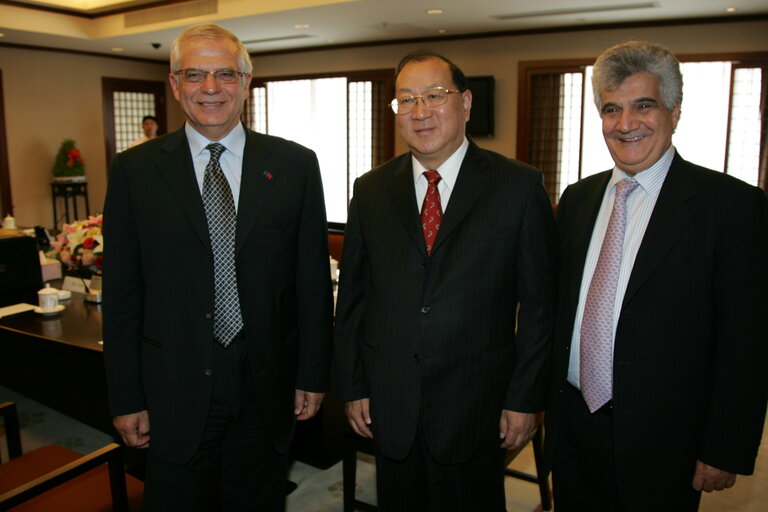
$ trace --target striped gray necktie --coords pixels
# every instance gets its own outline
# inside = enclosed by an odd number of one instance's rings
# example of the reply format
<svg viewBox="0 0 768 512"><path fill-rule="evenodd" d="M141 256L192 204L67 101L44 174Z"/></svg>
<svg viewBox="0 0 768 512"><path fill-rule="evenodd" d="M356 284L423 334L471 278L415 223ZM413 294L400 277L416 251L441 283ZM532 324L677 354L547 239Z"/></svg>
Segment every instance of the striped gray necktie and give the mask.
<svg viewBox="0 0 768 512"><path fill-rule="evenodd" d="M221 143L211 143L206 147L211 153L210 159L206 167L203 185L203 200L214 259L215 299L214 326L214 334L218 342L226 348L230 345L243 326L238 293L235 264L235 242L236 212L231 189L223 173L219 160L226 148Z"/></svg>

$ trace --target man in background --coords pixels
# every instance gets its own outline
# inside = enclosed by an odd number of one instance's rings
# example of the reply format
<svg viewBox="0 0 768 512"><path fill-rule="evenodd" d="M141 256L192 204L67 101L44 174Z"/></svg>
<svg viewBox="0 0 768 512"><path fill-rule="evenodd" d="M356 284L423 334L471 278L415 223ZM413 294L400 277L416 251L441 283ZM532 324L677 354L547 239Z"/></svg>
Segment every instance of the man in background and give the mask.
<svg viewBox="0 0 768 512"><path fill-rule="evenodd" d="M392 103L398 129L411 150L356 180L345 233L336 320L335 345L339 393L353 431L376 442L378 503L381 511L504 511L503 448L515 448L527 442L535 430L535 413L543 410L546 397L553 299L554 221L540 171L477 146L464 135L473 99L463 72L447 58L429 51L408 54L397 67L396 96Z"/></svg>
<svg viewBox="0 0 768 512"><path fill-rule="evenodd" d="M596 60L593 78L595 102L601 116L604 138L616 166L611 170L583 179L565 190L558 207L559 257L559 298L555 336L552 396L547 415L546 457L553 465L555 499L557 511L697 511L701 493L732 487L738 474L752 474L766 410L767 371L766 316L767 208L764 192L729 176L691 164L677 153L671 139L681 113L682 79L677 59L664 47L636 40L609 48Z"/></svg>
<svg viewBox="0 0 768 512"><path fill-rule="evenodd" d="M283 511L286 486L287 452L296 420L308 419L317 412L328 384L332 301L328 261L326 217L319 168L313 152L295 143L249 131L239 121L251 78L251 62L246 49L233 34L215 25L200 25L184 31L171 46L170 85L185 114L184 128L117 155L112 164L104 214L105 251L104 266L104 350L114 424L128 447L148 448L145 487L145 509L163 511Z"/></svg>
<svg viewBox="0 0 768 512"><path fill-rule="evenodd" d="M144 135L141 137L133 141L130 145L130 147L133 147L152 139L156 138L159 125L155 116L148 115L143 117L142 122L142 128Z"/></svg>

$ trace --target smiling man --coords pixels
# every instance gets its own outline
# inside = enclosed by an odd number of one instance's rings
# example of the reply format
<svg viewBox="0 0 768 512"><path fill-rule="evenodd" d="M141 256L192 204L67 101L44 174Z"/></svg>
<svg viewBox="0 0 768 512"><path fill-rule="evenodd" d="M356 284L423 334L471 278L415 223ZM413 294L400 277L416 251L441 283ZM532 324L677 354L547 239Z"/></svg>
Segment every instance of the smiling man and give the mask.
<svg viewBox="0 0 768 512"><path fill-rule="evenodd" d="M504 511L503 449L523 445L535 431L534 416L544 408L553 304L554 221L539 170L478 147L464 135L473 100L464 75L456 65L434 52L422 51L406 55L397 67L396 98L391 102L399 132L411 150L356 180L343 247L335 337L338 386L351 426L357 434L373 439L377 447L377 477L379 508L383 511Z"/></svg>
<svg viewBox="0 0 768 512"><path fill-rule="evenodd" d="M118 154L112 164L104 214L105 251L104 266L104 351L114 425L128 447L148 448L144 503L148 511L284 511L288 448L296 419L304 420L316 414L327 388L331 351L332 296L328 267L327 228L319 168L314 153L298 144L249 131L239 121L249 88L252 65L246 49L233 34L215 25L200 25L184 31L171 46L169 83L187 118L184 128Z"/></svg>
<svg viewBox="0 0 768 512"><path fill-rule="evenodd" d="M766 344L768 211L764 191L723 174L688 163L676 151L671 141L681 113L682 79L677 59L665 48L645 42L629 42L609 48L596 60L593 78L595 102L602 119L603 135L616 167L567 187L558 205L559 259L559 293L555 336L552 392L547 416L545 458L553 467L555 503L558 511L697 511L701 493L732 487L738 474L752 474L766 410Z"/></svg>

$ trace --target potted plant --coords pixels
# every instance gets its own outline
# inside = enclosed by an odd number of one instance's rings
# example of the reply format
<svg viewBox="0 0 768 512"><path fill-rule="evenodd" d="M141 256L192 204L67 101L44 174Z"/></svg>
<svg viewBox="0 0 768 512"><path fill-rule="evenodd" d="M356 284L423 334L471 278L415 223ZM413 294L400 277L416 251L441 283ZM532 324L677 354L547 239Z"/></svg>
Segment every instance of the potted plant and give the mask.
<svg viewBox="0 0 768 512"><path fill-rule="evenodd" d="M84 159L75 145L75 141L71 139L65 139L62 143L60 148L56 156L53 167L54 182L68 182L73 183L85 181L85 170Z"/></svg>

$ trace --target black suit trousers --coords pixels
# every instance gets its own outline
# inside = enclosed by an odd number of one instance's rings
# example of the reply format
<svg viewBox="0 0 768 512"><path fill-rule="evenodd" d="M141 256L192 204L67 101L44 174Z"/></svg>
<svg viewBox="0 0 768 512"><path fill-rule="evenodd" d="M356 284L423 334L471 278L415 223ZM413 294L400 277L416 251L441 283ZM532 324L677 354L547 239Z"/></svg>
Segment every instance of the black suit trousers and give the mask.
<svg viewBox="0 0 768 512"><path fill-rule="evenodd" d="M435 460L429 451L423 429L419 428L413 447L405 460L393 459L376 453L378 509L383 512L490 512L503 512L505 508L504 479L504 453L503 449L493 450L468 462L455 464L443 464Z"/></svg>
<svg viewBox="0 0 768 512"><path fill-rule="evenodd" d="M268 438L258 403L247 354L247 338L238 338L227 349L215 343L213 372L214 384L213 395L202 440L191 460L184 464L172 464L153 457L151 447L147 459L144 505L146 511L213 512L257 511L278 512L284 511L287 467L287 455L276 451Z"/></svg>

